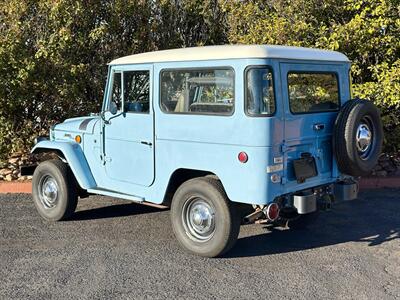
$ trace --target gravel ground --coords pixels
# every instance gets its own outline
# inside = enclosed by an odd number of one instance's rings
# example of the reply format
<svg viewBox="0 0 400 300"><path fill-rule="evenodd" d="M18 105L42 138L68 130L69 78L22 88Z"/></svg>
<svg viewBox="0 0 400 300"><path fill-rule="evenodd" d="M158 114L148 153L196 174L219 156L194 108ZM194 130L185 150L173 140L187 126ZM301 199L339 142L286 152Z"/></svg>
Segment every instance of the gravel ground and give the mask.
<svg viewBox="0 0 400 300"><path fill-rule="evenodd" d="M337 205L332 211L322 213L316 222L307 229L298 231L254 225L242 226L239 239L234 249L223 258L209 259L192 256L180 249L173 235L168 211L138 205L106 197L91 197L80 201L77 212L72 220L56 223L49 223L42 221L36 211L29 195L0 195L0 299L88 298L93 299L189 298L202 299L249 298L344 299L400 299L400 190L368 190L360 195L360 200Z"/></svg>

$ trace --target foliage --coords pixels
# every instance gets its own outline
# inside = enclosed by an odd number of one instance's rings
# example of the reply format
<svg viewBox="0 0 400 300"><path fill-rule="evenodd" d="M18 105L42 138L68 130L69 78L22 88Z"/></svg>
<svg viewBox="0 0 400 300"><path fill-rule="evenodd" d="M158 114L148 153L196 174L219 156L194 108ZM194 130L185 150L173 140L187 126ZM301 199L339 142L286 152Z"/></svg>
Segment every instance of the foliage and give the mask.
<svg viewBox="0 0 400 300"><path fill-rule="evenodd" d="M212 44L239 43L253 44L258 43L291 45L331 49L343 52L353 61L354 95L370 98L382 109L389 148L395 151L400 145L400 140L396 140L400 119L400 6L398 0L211 0L164 0L156 1L134 0L101 0L83 1L61 0L3 0L0 9L0 158L6 157L12 152L29 149L34 136L47 130L49 125L71 116L82 115L99 110L107 71L106 64L114 58L129 54L162 49Z"/></svg>
<svg viewBox="0 0 400 300"><path fill-rule="evenodd" d="M352 62L353 91L355 96L371 99L380 107L384 123L386 139L386 149L390 151L400 150L400 116L400 2L396 0L307 0L254 0L250 1L229 1L224 4L229 26L228 37L231 43L251 44L256 43L277 44L312 47L335 50L345 53Z"/></svg>
<svg viewBox="0 0 400 300"><path fill-rule="evenodd" d="M7 157L10 152L27 149L31 144L34 135L48 128L50 124L72 116L82 115L99 110L107 71L107 63L113 59L124 55L149 51L158 49L224 42L224 28L214 24L221 24L222 15L216 1L209 0L205 1L194 0L188 1L128 1L124 0L106 1L102 0L84 1L60 0L4 0L0 10L0 157Z"/></svg>

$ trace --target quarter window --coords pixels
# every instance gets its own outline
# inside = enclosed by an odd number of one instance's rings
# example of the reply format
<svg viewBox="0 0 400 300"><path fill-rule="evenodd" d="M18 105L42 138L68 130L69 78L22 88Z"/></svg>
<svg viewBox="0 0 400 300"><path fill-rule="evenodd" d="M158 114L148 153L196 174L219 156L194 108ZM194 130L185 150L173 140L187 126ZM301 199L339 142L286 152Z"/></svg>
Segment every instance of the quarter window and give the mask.
<svg viewBox="0 0 400 300"><path fill-rule="evenodd" d="M120 110L122 107L122 91L121 78L121 74L119 71L117 74L117 72L113 74L113 78L112 89L111 99L110 106L113 102L115 106L116 104L117 110Z"/></svg>
<svg viewBox="0 0 400 300"><path fill-rule="evenodd" d="M228 115L233 113L234 107L234 72L230 69L214 69L210 69L174 70L163 71L161 74L161 107L163 111L172 113L215 114Z"/></svg>
<svg viewBox="0 0 400 300"><path fill-rule="evenodd" d="M338 110L340 105L339 98L338 82L336 74L332 73L288 73L288 88L290 108L293 113L302 113L317 112L334 111Z"/></svg>
<svg viewBox="0 0 400 300"><path fill-rule="evenodd" d="M275 104L272 72L269 68L261 67L263 68L256 67L249 69L246 73L246 110L247 114L255 116L272 115L275 111Z"/></svg>

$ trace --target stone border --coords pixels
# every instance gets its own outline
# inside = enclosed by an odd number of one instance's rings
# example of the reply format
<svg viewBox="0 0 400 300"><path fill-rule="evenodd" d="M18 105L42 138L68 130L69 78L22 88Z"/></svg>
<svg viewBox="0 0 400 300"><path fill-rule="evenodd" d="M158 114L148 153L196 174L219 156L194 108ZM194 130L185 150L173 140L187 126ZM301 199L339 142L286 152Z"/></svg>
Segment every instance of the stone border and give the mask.
<svg viewBox="0 0 400 300"><path fill-rule="evenodd" d="M369 189L390 188L400 188L400 177L396 177L376 178L370 177L372 178L362 178L359 182L360 189ZM0 181L0 194L9 193L28 193L30 194L32 190L32 186L31 181L11 181L13 182Z"/></svg>
<svg viewBox="0 0 400 300"><path fill-rule="evenodd" d="M9 193L29 193L29 195L32 191L32 185L31 181L14 181L10 182L2 181L0 183L0 194Z"/></svg>

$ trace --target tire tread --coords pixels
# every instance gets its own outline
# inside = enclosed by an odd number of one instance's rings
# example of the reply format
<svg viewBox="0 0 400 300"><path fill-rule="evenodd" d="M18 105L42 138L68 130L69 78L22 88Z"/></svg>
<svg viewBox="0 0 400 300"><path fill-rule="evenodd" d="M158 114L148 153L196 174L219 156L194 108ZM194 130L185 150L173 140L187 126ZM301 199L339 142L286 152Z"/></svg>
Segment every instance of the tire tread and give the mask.
<svg viewBox="0 0 400 300"><path fill-rule="evenodd" d="M209 176L199 177L188 180L181 185L177 190L172 201L171 210L171 219L175 235L180 243L185 249L194 254L206 257L214 257L222 255L231 249L236 242L240 229L240 218L238 215L236 207L228 198L221 182L217 178ZM219 231L218 237L214 237L209 241L205 242L203 249L199 248L199 244L190 240L183 231L181 213L181 208L185 200L182 193L190 193L191 188L194 188L194 192L199 189L206 190L217 197L216 201L223 201L223 203L218 202L222 213L222 220L224 220L223 231Z"/></svg>
<svg viewBox="0 0 400 300"><path fill-rule="evenodd" d="M358 176L365 175L375 166L377 159L381 150L383 137L382 128L379 112L375 106L371 101L360 99L353 99L344 104L335 121L333 139L333 151L335 154L337 164L340 171L345 174L353 176ZM362 165L360 165L354 142L353 132L356 125L356 121L360 114L364 110L369 110L369 112L377 116L378 120L374 120L376 128L375 137L377 140L376 145L375 154L369 161Z"/></svg>
<svg viewBox="0 0 400 300"><path fill-rule="evenodd" d="M68 219L75 212L77 205L78 201L78 197L77 184L75 177L68 165L60 160L55 159L42 162L36 169L33 176L32 187L32 192L35 204L43 218L50 221L59 221ZM66 191L66 195L62 195L59 197L67 197L63 200L67 202L66 203L65 209L61 211L61 215L59 214L53 215L44 213L38 206L40 202L37 187L37 178L43 170L48 170L46 171L54 176L54 172L59 173L57 176L60 175L62 180L61 184L65 186Z"/></svg>

